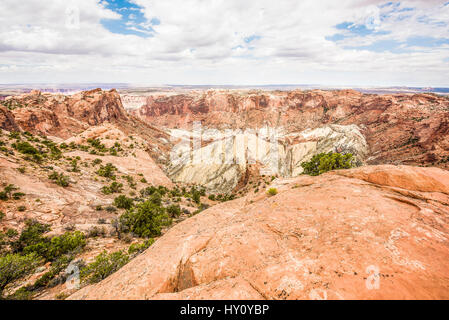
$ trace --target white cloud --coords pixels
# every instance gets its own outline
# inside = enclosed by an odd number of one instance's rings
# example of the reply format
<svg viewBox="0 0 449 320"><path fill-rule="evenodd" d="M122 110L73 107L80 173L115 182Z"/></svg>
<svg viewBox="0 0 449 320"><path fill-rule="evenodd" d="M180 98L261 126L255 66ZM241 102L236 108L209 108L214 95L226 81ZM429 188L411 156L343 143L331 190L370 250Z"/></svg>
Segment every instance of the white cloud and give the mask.
<svg viewBox="0 0 449 320"><path fill-rule="evenodd" d="M380 40L403 41L413 36L449 38L449 5L444 6L445 1L401 1L399 8L414 8L413 11L393 12L387 7L381 7L386 1L364 0L321 1L271 0L246 1L236 0L132 0L140 6L148 21L156 17L161 23L153 26L155 36L146 38L109 32L101 23L102 19L122 19L120 14L107 9L105 4L94 0L79 0L71 3L63 0L34 1L1 0L0 6L0 82L123 82L157 84L165 83L216 84L316 83L338 85L421 85L448 86L449 54L448 46L429 48L413 47L402 53L348 50L344 47L368 46ZM336 24L351 22L362 25L380 34L347 38L336 43L325 38L344 31L335 29ZM67 22L70 18L70 5L79 9L79 28L67 28ZM128 30L141 30L149 27L149 23L136 24L128 22ZM255 35L259 36L248 43L244 40Z"/></svg>

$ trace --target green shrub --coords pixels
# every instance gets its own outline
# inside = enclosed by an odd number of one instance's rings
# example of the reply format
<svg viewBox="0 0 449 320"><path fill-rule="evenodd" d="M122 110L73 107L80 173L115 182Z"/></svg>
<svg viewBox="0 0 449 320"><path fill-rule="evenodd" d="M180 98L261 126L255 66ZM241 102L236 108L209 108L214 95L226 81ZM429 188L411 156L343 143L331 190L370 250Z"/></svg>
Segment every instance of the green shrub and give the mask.
<svg viewBox="0 0 449 320"><path fill-rule="evenodd" d="M160 191L157 191L153 193L150 197L149 201L159 206L161 205L162 201L162 195L158 192Z"/></svg>
<svg viewBox="0 0 449 320"><path fill-rule="evenodd" d="M17 193L13 193L12 197L14 200L18 200L22 198L24 195L25 197L25 194L21 192L15 192Z"/></svg>
<svg viewBox="0 0 449 320"><path fill-rule="evenodd" d="M208 196L208 199L212 201L215 201L215 196L216 195L212 194Z"/></svg>
<svg viewBox="0 0 449 320"><path fill-rule="evenodd" d="M1 211L0 212L0 221L4 219L5 215L5 213Z"/></svg>
<svg viewBox="0 0 449 320"><path fill-rule="evenodd" d="M133 205L133 199L129 198L128 198L124 195L120 195L114 199L114 204L117 208L126 209L130 209Z"/></svg>
<svg viewBox="0 0 449 320"><path fill-rule="evenodd" d="M217 201L218 200L222 202L230 201L235 199L236 196L233 194L227 194L225 195L219 195L219 197L217 197Z"/></svg>
<svg viewBox="0 0 449 320"><path fill-rule="evenodd" d="M115 180L115 171L119 170L113 165L114 164L109 163L105 165L106 166L101 165L99 170L96 173L100 176L105 177L109 179Z"/></svg>
<svg viewBox="0 0 449 320"><path fill-rule="evenodd" d="M162 227L170 224L171 220L167 214L165 209L150 201L146 201L129 210L120 217L119 222L121 231L125 233L131 232L141 237L150 238L148 237L160 236Z"/></svg>
<svg viewBox="0 0 449 320"><path fill-rule="evenodd" d="M201 194L197 191L195 190L192 195L192 200L197 204L201 203L200 202L200 198Z"/></svg>
<svg viewBox="0 0 449 320"><path fill-rule="evenodd" d="M5 288L10 284L33 272L40 262L38 256L34 254L25 255L13 254L7 254L7 255L0 257L0 297L1 297Z"/></svg>
<svg viewBox="0 0 449 320"><path fill-rule="evenodd" d="M73 159L71 162L72 169L71 167L70 171L73 172L78 172L80 171L78 167L78 161L77 159Z"/></svg>
<svg viewBox="0 0 449 320"><path fill-rule="evenodd" d="M75 252L85 247L87 243L85 237L83 233L79 231L75 231L73 232L66 232L60 236L56 236L51 238L49 247L46 253L47 260L53 260L58 257L64 254Z"/></svg>
<svg viewBox="0 0 449 320"><path fill-rule="evenodd" d="M20 212L24 212L26 209L26 207L22 205L23 206L20 206L16 209Z"/></svg>
<svg viewBox="0 0 449 320"><path fill-rule="evenodd" d="M18 190L20 189L16 187L12 184L10 184L6 186L2 192L0 192L0 200L4 200L5 201L11 199L13 196L13 192Z"/></svg>
<svg viewBox="0 0 449 320"><path fill-rule="evenodd" d="M7 300L20 300L18 301L32 300L33 297L35 293L32 288L31 288L28 286L24 286L15 291L13 294L7 296L6 299Z"/></svg>
<svg viewBox="0 0 449 320"><path fill-rule="evenodd" d="M171 205L166 208L167 212L171 218L178 217L179 217L181 213L181 209L179 205Z"/></svg>
<svg viewBox="0 0 449 320"><path fill-rule="evenodd" d="M24 141L20 141L22 142L17 142L12 144L12 147L22 154L28 154L32 155L36 154L40 154L41 153L28 142Z"/></svg>
<svg viewBox="0 0 449 320"><path fill-rule="evenodd" d="M102 192L107 195L110 194L117 193L121 193L123 189L123 185L122 183L118 183L114 181L115 182L112 182L110 186L103 186L102 188Z"/></svg>
<svg viewBox="0 0 449 320"><path fill-rule="evenodd" d="M162 196L166 195L169 191L166 187L162 186L158 186L158 188L157 189L161 196Z"/></svg>
<svg viewBox="0 0 449 320"><path fill-rule="evenodd" d="M12 131L11 131L9 135L9 138L12 139L20 139L20 132Z"/></svg>
<svg viewBox="0 0 449 320"><path fill-rule="evenodd" d="M46 237L42 237L39 242L28 246L23 249L23 253L35 253L42 257L47 261L52 261L61 256L65 254L77 251L81 249L86 245L86 241L85 237L83 233L79 231L73 232L67 232L60 236L56 236L51 238Z"/></svg>
<svg viewBox="0 0 449 320"><path fill-rule="evenodd" d="M128 250L128 254L132 255L140 253L144 251L154 243L154 239L152 238L149 239L141 243L136 243L131 245Z"/></svg>
<svg viewBox="0 0 449 320"><path fill-rule="evenodd" d="M267 195L268 194L271 196L273 196L277 194L278 192L276 188L271 188L267 191Z"/></svg>
<svg viewBox="0 0 449 320"><path fill-rule="evenodd" d="M349 153L345 154L335 153L330 152L328 153L321 153L312 157L312 158L309 162L305 162L301 164L304 170L304 174L315 176L319 175L328 171L342 169L350 169L353 165L353 155Z"/></svg>
<svg viewBox="0 0 449 320"><path fill-rule="evenodd" d="M57 144L52 141L46 139L41 142L50 150L50 157L53 159L59 159L62 157L62 153L60 149L58 148Z"/></svg>
<svg viewBox="0 0 449 320"><path fill-rule="evenodd" d="M107 149L104 144L101 143L100 139L96 138L96 139L89 138L87 141L91 146L101 152L106 152L107 150Z"/></svg>
<svg viewBox="0 0 449 320"><path fill-rule="evenodd" d="M136 185L136 183L134 181L133 177L132 177L128 175L124 176L123 178L127 180L128 183L131 188L135 189Z"/></svg>
<svg viewBox="0 0 449 320"><path fill-rule="evenodd" d="M17 230L10 228L6 231L5 235L9 238L13 238L17 236L19 235L17 234L19 234Z"/></svg>
<svg viewBox="0 0 449 320"><path fill-rule="evenodd" d="M46 232L50 231L50 225L42 224L34 220L26 220L25 227L22 231L18 240L11 243L11 247L15 253L22 253L26 254L31 253L35 253L43 258L47 261L51 261L62 255L79 250L85 246L86 242L84 234L79 231L71 232L67 232L59 236L52 237L52 238L43 236Z"/></svg>
<svg viewBox="0 0 449 320"><path fill-rule="evenodd" d="M69 185L69 178L62 173L58 173L55 171L54 171L49 175L49 179L54 181L57 185L64 187L68 187Z"/></svg>
<svg viewBox="0 0 449 320"><path fill-rule="evenodd" d="M113 206L107 206L105 209L106 211L110 213L118 211L117 210L117 208Z"/></svg>
<svg viewBox="0 0 449 320"><path fill-rule="evenodd" d="M155 186L151 186L146 188L145 188L141 190L140 189L140 193L142 197L146 197L150 196L157 191L158 191L158 188L154 187Z"/></svg>
<svg viewBox="0 0 449 320"><path fill-rule="evenodd" d="M50 230L49 225L40 223L35 220L29 219L25 221L25 226L20 235L19 239L13 243L12 242L12 247L14 252L22 252L25 247L29 246L34 245L42 241L43 238L42 235Z"/></svg>
<svg viewBox="0 0 449 320"><path fill-rule="evenodd" d="M70 254L66 254L60 257L59 257L52 262L50 270L42 275L33 285L32 288L34 290L42 287L46 287L49 286L51 281L58 275L67 268L70 263L74 258L74 255Z"/></svg>
<svg viewBox="0 0 449 320"><path fill-rule="evenodd" d="M105 251L96 257L95 261L91 263L85 267L81 269L80 274L82 281L88 283L96 283L104 279L118 270L126 264L127 264L129 260L129 256L121 251L116 252L109 254Z"/></svg>
<svg viewBox="0 0 449 320"><path fill-rule="evenodd" d="M91 238L99 237L103 237L106 236L106 231L104 227L98 228L100 227L95 226L90 228L89 228L87 236Z"/></svg>

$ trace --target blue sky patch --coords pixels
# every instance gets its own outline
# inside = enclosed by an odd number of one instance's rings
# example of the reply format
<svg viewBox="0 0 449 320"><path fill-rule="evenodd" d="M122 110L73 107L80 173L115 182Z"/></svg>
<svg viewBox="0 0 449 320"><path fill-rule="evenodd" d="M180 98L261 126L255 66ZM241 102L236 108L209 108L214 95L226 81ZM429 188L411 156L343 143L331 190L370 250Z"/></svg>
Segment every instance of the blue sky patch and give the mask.
<svg viewBox="0 0 449 320"><path fill-rule="evenodd" d="M375 31L372 29L367 28L365 25L355 24L351 22L344 22L334 26L339 30L343 30L348 31L352 34L360 36L366 36L371 34Z"/></svg>
<svg viewBox="0 0 449 320"><path fill-rule="evenodd" d="M403 53L412 52L412 47L418 47L431 48L440 47L444 45L449 45L449 38L445 38L419 37L409 37L405 42L401 42L393 40L384 40L376 41L369 45L363 46L345 46L344 49L353 50L366 50L374 52L382 52Z"/></svg>
<svg viewBox="0 0 449 320"><path fill-rule="evenodd" d="M261 37L257 35L251 35L251 36L244 38L244 42L247 43L249 43L255 40L261 39Z"/></svg>
<svg viewBox="0 0 449 320"><path fill-rule="evenodd" d="M135 35L144 38L152 37L154 32L153 26L161 24L160 19L154 18L150 21L147 20L144 15L141 7L128 0L107 0L109 1L104 1L105 7L121 15L121 19L102 19L101 24L112 33L128 35Z"/></svg>
<svg viewBox="0 0 449 320"><path fill-rule="evenodd" d="M445 45L449 45L449 38L443 38L423 37L412 37L407 39L407 46L412 47L410 46L425 47L439 47Z"/></svg>

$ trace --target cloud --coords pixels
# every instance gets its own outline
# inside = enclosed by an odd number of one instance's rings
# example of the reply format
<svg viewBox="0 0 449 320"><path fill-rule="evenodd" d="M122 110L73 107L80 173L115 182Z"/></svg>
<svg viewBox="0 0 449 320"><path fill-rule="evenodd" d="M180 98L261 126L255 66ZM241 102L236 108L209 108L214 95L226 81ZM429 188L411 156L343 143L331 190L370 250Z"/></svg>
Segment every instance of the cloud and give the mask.
<svg viewBox="0 0 449 320"><path fill-rule="evenodd" d="M0 57L1 61L0 82L58 81L69 82L136 82L154 84L169 83L214 84L302 83L380 85L449 85L446 75L448 71L449 6L445 1L425 0L409 0L398 2L367 0L318 1L272 0L245 1L235 0L127 0L104 1L88 0L71 1L3 0L0 4Z"/></svg>

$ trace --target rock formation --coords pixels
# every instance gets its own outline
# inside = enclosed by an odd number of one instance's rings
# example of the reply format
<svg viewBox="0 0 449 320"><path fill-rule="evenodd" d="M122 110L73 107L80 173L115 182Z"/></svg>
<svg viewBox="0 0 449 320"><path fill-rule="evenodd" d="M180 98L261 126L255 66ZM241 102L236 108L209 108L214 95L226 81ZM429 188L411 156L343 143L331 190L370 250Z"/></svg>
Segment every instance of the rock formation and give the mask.
<svg viewBox="0 0 449 320"><path fill-rule="evenodd" d="M185 139L179 143L179 151L173 151L170 165L167 170L168 174L174 181L201 185L214 192L229 193L235 188L247 170L249 165L259 163L260 174L273 175L279 175L285 177L293 177L302 173L301 163L308 161L316 154L326 152L351 152L361 165L369 154L365 139L357 126L330 125L320 128L306 130L302 132L286 134L273 128L266 127L258 132L250 130L244 131L228 131L224 137L218 130L215 136L209 131L205 131L205 139L214 141L197 150L181 149L189 143Z"/></svg>
<svg viewBox="0 0 449 320"><path fill-rule="evenodd" d="M165 96L157 95L148 97L146 104L132 113L151 123L171 128L190 128L192 121L201 121L204 127L237 129L260 128L266 125L273 127L282 127L289 133L318 128L328 124L350 125L354 124L360 127L367 141L370 151L369 164L391 163L396 164L404 163L414 165L434 165L444 168L449 168L449 98L430 94L404 94L382 95L364 94L351 90L329 91L317 90L280 92L210 90L206 92L193 92L189 94L169 95Z"/></svg>
<svg viewBox="0 0 449 320"><path fill-rule="evenodd" d="M146 245L144 239L124 229L119 231L117 219L130 207L113 203L120 196L137 213L139 204L154 200L147 210L173 211L170 222L153 235L157 241L142 253L139 248L128 264L98 284L87 286L75 293L56 280L66 271L50 275L55 282L32 289L33 299L55 299L72 294L71 299L424 299L449 299L449 173L443 168L449 168L449 99L430 94L366 95L351 90L270 92L214 90L184 94L151 93L143 107L135 109L138 99L126 101L133 110L126 111L117 92L97 89L68 96L34 91L0 101L0 251L8 252L29 218L51 225L50 236L78 230L86 235L87 246L70 258L89 263L104 250L111 253L122 249L129 253L130 245ZM330 151L354 153L359 168L334 171L315 177L301 175L301 164L316 154ZM22 291L16 289L46 277L55 265L50 261L0 294L4 297ZM201 121L203 132L190 131L195 121ZM227 202L230 192L238 199ZM206 190L193 188L191 184L201 185ZM113 174L104 174L108 166Z"/></svg>
<svg viewBox="0 0 449 320"><path fill-rule="evenodd" d="M98 125L106 121L126 120L127 116L125 111L122 106L120 97L116 91L112 90L105 92L100 89L88 91L79 93L72 96L55 95L34 90L30 93L24 94L14 97L9 97L2 103L12 108L15 121L22 130L37 134L56 136L62 138L68 138L87 129L90 126ZM8 124L2 124L1 128L8 130Z"/></svg>
<svg viewBox="0 0 449 320"><path fill-rule="evenodd" d="M0 106L0 128L10 131L17 131L20 129L19 128L15 121L14 116L5 106L1 105Z"/></svg>
<svg viewBox="0 0 449 320"><path fill-rule="evenodd" d="M72 295L71 299L345 299L449 299L449 188L449 172L436 168L421 168L385 165L332 172L316 177L301 176L296 178L275 180L273 184L280 193L270 198L264 190L224 204L215 206L175 226L143 254L108 278L96 285L87 287Z"/></svg>

